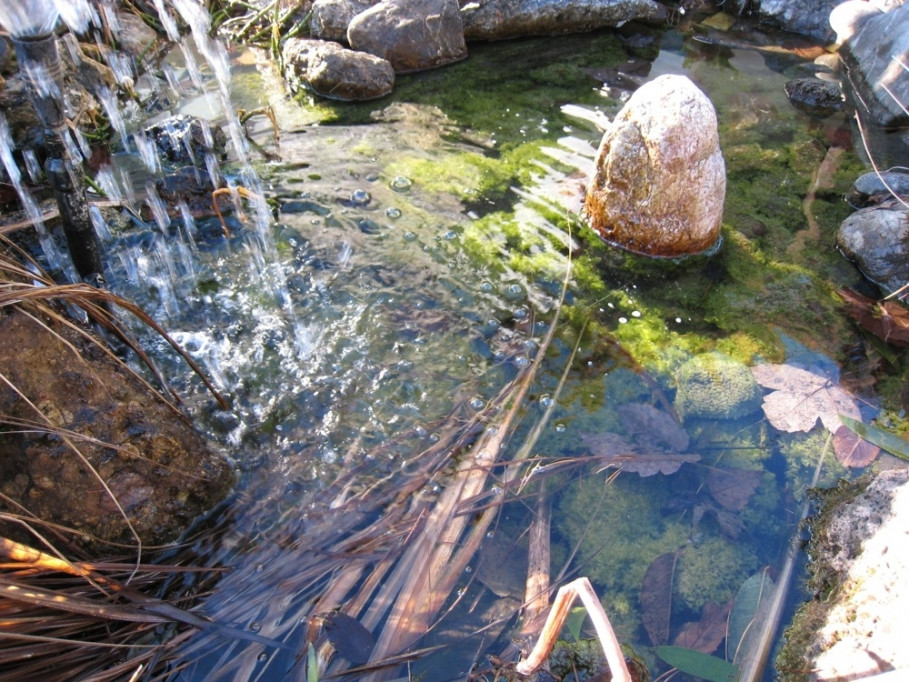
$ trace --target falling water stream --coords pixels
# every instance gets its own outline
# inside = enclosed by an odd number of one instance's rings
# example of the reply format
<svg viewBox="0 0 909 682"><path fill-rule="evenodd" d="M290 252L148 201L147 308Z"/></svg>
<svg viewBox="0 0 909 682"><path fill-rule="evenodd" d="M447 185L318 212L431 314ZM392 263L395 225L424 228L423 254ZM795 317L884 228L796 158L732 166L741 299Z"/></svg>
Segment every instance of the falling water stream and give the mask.
<svg viewBox="0 0 909 682"><path fill-rule="evenodd" d="M672 371L699 348L736 351L751 343L756 359L792 360L835 374L838 349L826 332L809 333L827 318L805 319L785 301L812 295L814 277L849 284L858 278L847 263L800 253L781 268L767 260L750 296L731 284L750 249L805 229L801 203L812 174L849 125L843 117L818 122L790 108L781 86L806 63L792 55L693 41L685 32L641 33L644 49L609 33L472 46L470 60L441 70L401 77L394 94L378 102L348 105L287 98L270 65L228 52L208 35L208 19L194 2L173 2L195 39L170 55L162 71L173 106L154 116L187 112L228 130L229 158L209 158L197 172L245 191L223 227L216 217L197 217L185 202L171 218L154 187L161 163L140 131L149 121L128 110L113 124L125 134L123 149L95 179L109 197L151 214L149 221L94 207L92 215L104 247L111 290L142 305L202 366L233 406L221 411L162 342L146 338L195 421L236 465L237 495L208 522L221 529L217 543L198 547L202 561L232 566L231 576L198 606L210 618L261 633L308 608L280 586L292 583L295 553L307 550L298 507L350 466L363 466L366 480L401 466L403 446L383 447L404 434L429 438L440 419L480 411L534 356L558 302L570 250L579 258L592 247L575 231L579 192L605 125L631 91L609 83L615 65L649 65L634 76L643 81L664 73L686 73L710 96L717 108L730 181L725 240L719 256L675 264L614 261L616 270L578 274L565 302L612 335L610 343L582 340L577 361L537 448L545 457L576 456L583 436L622 428L615 405L654 401L673 392ZM621 476L611 511L600 509L605 472L595 487L560 478L554 508L553 573L581 546L567 572L592 575L622 640L634 644L656 668L638 608L640 583L648 566L667 546L701 548L720 568L683 594L672 625L698 621L705 603L726 602L748 575L779 563L797 521L786 511L802 498L823 437L793 437L782 444L754 412L745 419L685 422L704 466L672 476ZM465 576L460 600L427 643L458 644L415 665L432 679L463 679L479 647L496 654L495 639L476 635L497 603L516 604L509 576ZM731 462L759 472L760 489L740 511L729 515L701 495L706 470ZM549 404L582 325L566 323L546 361L517 441ZM815 206L827 230L807 248L829 249L828 233L845 214L840 198L849 181L843 170ZM180 679L208 679L225 654L194 647L190 638ZM521 545L522 504L508 504L489 544L499 537ZM264 116L250 121L250 144L233 110L273 106L281 129L278 142ZM262 654L256 679L269 679L294 656ZM758 319L756 331L704 302L722 300ZM238 600L257 615L247 623L234 620ZM582 508L595 520L591 531L579 532ZM832 464L825 480L844 473ZM0 124L0 148L9 144Z"/></svg>

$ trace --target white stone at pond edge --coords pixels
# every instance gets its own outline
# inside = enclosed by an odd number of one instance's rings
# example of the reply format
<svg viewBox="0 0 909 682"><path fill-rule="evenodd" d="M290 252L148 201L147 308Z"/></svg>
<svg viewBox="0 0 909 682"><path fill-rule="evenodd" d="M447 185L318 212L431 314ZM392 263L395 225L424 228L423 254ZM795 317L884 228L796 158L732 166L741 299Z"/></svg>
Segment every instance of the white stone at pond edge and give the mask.
<svg viewBox="0 0 909 682"><path fill-rule="evenodd" d="M597 155L595 175L587 189L585 208L591 226L608 242L633 252L662 257L677 257L709 251L719 241L726 187L725 164L720 150L715 110L708 98L685 76L663 75L646 84L636 91L619 113L603 138Z"/></svg>

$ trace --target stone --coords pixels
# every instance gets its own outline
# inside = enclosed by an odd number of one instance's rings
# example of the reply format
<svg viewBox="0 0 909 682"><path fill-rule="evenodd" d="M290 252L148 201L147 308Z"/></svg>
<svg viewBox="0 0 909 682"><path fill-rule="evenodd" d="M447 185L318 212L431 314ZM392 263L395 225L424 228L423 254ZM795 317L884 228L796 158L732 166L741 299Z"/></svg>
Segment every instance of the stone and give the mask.
<svg viewBox="0 0 909 682"><path fill-rule="evenodd" d="M803 0L796 2L789 0L760 0L753 15L762 22L790 32L812 37L821 41L826 41L832 38L833 32L829 23L829 17L832 6L836 4L836 0ZM755 3L748 0L743 0L739 3L754 7Z"/></svg>
<svg viewBox="0 0 909 682"><path fill-rule="evenodd" d="M225 497L233 483L232 467L192 426L191 422L125 366L71 327L30 310L28 314L6 308L0 312L0 365L12 387L0 391L0 412L11 419L23 419L45 425L51 429L7 431L0 440L0 491L6 496L0 506L4 511L22 514L74 529L73 539L89 549L110 552L107 542L136 543L130 526L145 545L173 542L198 515L212 508ZM0 533L16 533L16 524L6 524ZM61 438L53 429L65 429L71 436Z"/></svg>
<svg viewBox="0 0 909 682"><path fill-rule="evenodd" d="M905 66L909 61L909 4L905 4L885 13L866 14L858 20L839 51L845 67L846 78L857 112L869 123L884 128L892 128L909 125L909 115L906 110L909 99L909 73Z"/></svg>
<svg viewBox="0 0 909 682"><path fill-rule="evenodd" d="M436 67L459 61L467 57L467 51L459 7L456 0L426 0L417 4L406 0L383 0L371 8L357 15L348 27L347 38L351 47L389 61L397 73L413 72Z"/></svg>
<svg viewBox="0 0 909 682"><path fill-rule="evenodd" d="M778 677L783 682L806 680L843 680L870 679L904 679L909 663L909 650L905 645L905 634L909 625L909 590L905 579L909 568L909 553L904 551L909 525L909 469L897 467L823 493L822 513L812 519L811 561L808 566L809 586L816 594L801 606L786 634L786 641L777 663Z"/></svg>
<svg viewBox="0 0 909 682"><path fill-rule="evenodd" d="M867 278L890 294L909 282L909 209L895 201L859 210L848 217L841 225L837 233L836 243L843 255L852 260Z"/></svg>
<svg viewBox="0 0 909 682"><path fill-rule="evenodd" d="M898 197L909 203L909 172L896 170L879 172L867 172L855 180L846 195L846 202L855 209L876 205L893 198Z"/></svg>
<svg viewBox="0 0 909 682"><path fill-rule="evenodd" d="M166 118L146 128L145 132L155 143L159 150L168 160L181 163L192 163L198 166L205 166L204 154L209 153L221 157L225 154L226 144L226 135L220 127L211 125L205 120L190 115L174 115Z"/></svg>
<svg viewBox="0 0 909 682"><path fill-rule="evenodd" d="M817 118L825 118L843 109L843 98L839 84L833 81L816 78L806 77L793 79L787 82L784 87L787 96L791 104L800 111Z"/></svg>
<svg viewBox="0 0 909 682"><path fill-rule="evenodd" d="M748 367L719 352L712 352L696 356L684 363L675 374L677 389L675 404L678 413L686 418L735 419L754 413L761 407L763 392Z"/></svg>
<svg viewBox="0 0 909 682"><path fill-rule="evenodd" d="M707 251L715 247L719 241L726 185L725 164L720 150L716 116L712 103L686 76L664 75L644 85L633 94L604 135L597 154L594 177L586 189L585 210L591 225L605 241L627 250L650 256L675 258Z"/></svg>
<svg viewBox="0 0 909 682"><path fill-rule="evenodd" d="M285 81L292 92L310 91L327 98L348 101L372 100L387 95L393 90L395 77L394 70L388 61L369 54L348 49L335 42L298 38L291 38L285 41L282 52Z"/></svg>
<svg viewBox="0 0 909 682"><path fill-rule="evenodd" d="M310 25L310 37L315 38L340 42L346 42L348 27L355 16L376 4L379 0L316 0L312 3Z"/></svg>
<svg viewBox="0 0 909 682"><path fill-rule="evenodd" d="M662 22L668 17L667 9L653 0L575 0L569 3L562 0L487 0L467 4L462 12L465 37L469 40L496 40L533 35L546 35L583 32L618 26L625 22L635 20Z"/></svg>

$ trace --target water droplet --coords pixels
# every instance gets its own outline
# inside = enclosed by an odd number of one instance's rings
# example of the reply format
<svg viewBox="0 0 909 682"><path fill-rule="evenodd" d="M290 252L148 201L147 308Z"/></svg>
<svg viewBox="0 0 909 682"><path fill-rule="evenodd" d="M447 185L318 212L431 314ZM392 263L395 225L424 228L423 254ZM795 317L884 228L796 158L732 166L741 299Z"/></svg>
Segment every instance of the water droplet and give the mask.
<svg viewBox="0 0 909 682"><path fill-rule="evenodd" d="M267 660L268 660L269 656L267 652L261 652L257 657L258 662L263 662Z"/></svg>
<svg viewBox="0 0 909 682"><path fill-rule="evenodd" d="M369 182L374 182L378 180L380 176L379 176L378 172L372 171L368 172L365 176L365 180Z"/></svg>
<svg viewBox="0 0 909 682"><path fill-rule="evenodd" d="M490 282L486 281L483 281L480 285L481 292L482 291L487 293L493 291L493 286Z"/></svg>
<svg viewBox="0 0 909 682"><path fill-rule="evenodd" d="M504 293L505 297L512 301L521 300L523 299L525 294L522 286L518 284L512 284L505 288Z"/></svg>
<svg viewBox="0 0 909 682"><path fill-rule="evenodd" d="M515 365L519 368L525 368L530 365L530 360L525 356L517 356L514 360Z"/></svg>
<svg viewBox="0 0 909 682"><path fill-rule="evenodd" d="M470 400L469 405L472 409L477 410L481 410L485 405L485 401L478 397Z"/></svg>
<svg viewBox="0 0 909 682"><path fill-rule="evenodd" d="M547 408L551 406L554 402L551 396L547 394L545 394L540 397L539 402L542 407Z"/></svg>
<svg viewBox="0 0 909 682"><path fill-rule="evenodd" d="M381 230L380 225L371 219L365 218L358 221L358 226L361 231L366 234L373 235L378 234Z"/></svg>
<svg viewBox="0 0 909 682"><path fill-rule="evenodd" d="M465 573L470 574L473 572L473 568L470 566L466 566L465 569Z"/></svg>
<svg viewBox="0 0 909 682"><path fill-rule="evenodd" d="M494 538L496 534L494 530L491 530L486 533L486 537L490 539Z"/></svg>
<svg viewBox="0 0 909 682"><path fill-rule="evenodd" d="M408 178L404 176L395 176L390 183L390 187L395 191L400 192L404 192L409 191L412 186L412 181Z"/></svg>
<svg viewBox="0 0 909 682"><path fill-rule="evenodd" d="M560 423L555 426L555 429L558 433L562 433L566 431L566 427L565 425Z"/></svg>
<svg viewBox="0 0 909 682"><path fill-rule="evenodd" d="M412 242L416 240L417 239L417 235L413 232L408 230L408 231L404 232L403 237L406 242Z"/></svg>
<svg viewBox="0 0 909 682"><path fill-rule="evenodd" d="M352 192L350 196L350 203L356 206L364 206L371 201L371 195L366 190L358 189Z"/></svg>
<svg viewBox="0 0 909 682"><path fill-rule="evenodd" d="M262 629L260 623L256 622L252 622L251 624L250 622L249 629L253 632L258 632Z"/></svg>
<svg viewBox="0 0 909 682"><path fill-rule="evenodd" d="M443 239L450 241L456 239L457 237L457 232L453 230L447 230L443 235Z"/></svg>
<svg viewBox="0 0 909 682"><path fill-rule="evenodd" d="M395 207L388 207L385 212L387 217L394 220L400 218L402 214L401 210Z"/></svg>
<svg viewBox="0 0 909 682"><path fill-rule="evenodd" d="M628 320L627 318L623 316L618 318L618 322L621 324L624 324L628 322Z"/></svg>
<svg viewBox="0 0 909 682"><path fill-rule="evenodd" d="M632 311L631 316L636 318L640 318L642 314L641 313L641 312L637 310L633 310L635 311Z"/></svg>
<svg viewBox="0 0 909 682"><path fill-rule="evenodd" d="M513 316L516 320L520 321L525 320L529 317L529 310L524 306L518 308L513 311Z"/></svg>

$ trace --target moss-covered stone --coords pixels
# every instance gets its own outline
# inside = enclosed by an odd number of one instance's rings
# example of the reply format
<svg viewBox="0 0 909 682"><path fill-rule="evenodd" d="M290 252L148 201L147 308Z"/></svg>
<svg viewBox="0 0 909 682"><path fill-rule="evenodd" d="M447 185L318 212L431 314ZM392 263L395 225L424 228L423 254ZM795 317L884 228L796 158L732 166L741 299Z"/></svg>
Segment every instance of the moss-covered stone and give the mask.
<svg viewBox="0 0 909 682"><path fill-rule="evenodd" d="M752 413L759 409L762 397L762 391L748 367L718 352L713 352L695 356L683 364L675 374L678 390L676 396L676 408L680 414L689 417L725 419L736 419Z"/></svg>

